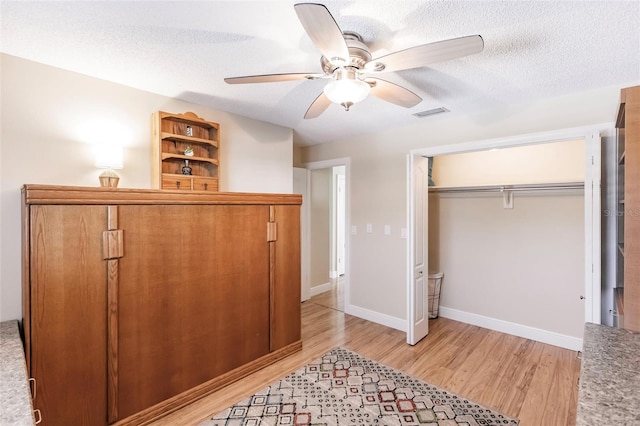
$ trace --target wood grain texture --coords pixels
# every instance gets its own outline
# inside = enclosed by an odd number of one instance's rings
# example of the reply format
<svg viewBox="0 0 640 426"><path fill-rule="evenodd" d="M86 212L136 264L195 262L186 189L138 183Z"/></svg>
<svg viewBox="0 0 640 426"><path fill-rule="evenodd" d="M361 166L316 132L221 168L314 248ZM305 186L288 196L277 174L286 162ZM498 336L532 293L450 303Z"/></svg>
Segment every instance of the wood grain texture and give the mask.
<svg viewBox="0 0 640 426"><path fill-rule="evenodd" d="M158 190L121 188L81 187L42 185L29 184L22 187L25 203L30 204L120 204L146 205L153 204L192 204L211 205L219 204L228 205L266 205L273 204L300 205L302 201L302 196L298 194L260 194L235 192L231 193L191 192L176 190Z"/></svg>
<svg viewBox="0 0 640 426"><path fill-rule="evenodd" d="M38 384L37 399L33 405L41 410L44 425L61 425L102 424L106 422L107 404L107 311L106 264L102 259L101 234L107 223L105 206L91 206L81 209L70 206L32 206L30 247L31 265L31 364L30 375L36 379Z"/></svg>
<svg viewBox="0 0 640 426"><path fill-rule="evenodd" d="M340 276L339 278L333 278L329 280L332 287L330 291L325 291L310 297L307 302L318 304L323 306L341 311L344 311L344 276Z"/></svg>
<svg viewBox="0 0 640 426"><path fill-rule="evenodd" d="M22 313L23 317L22 322L22 327L24 335L25 353L25 360L28 372L31 376L31 282L31 260L30 256L31 250L31 224L30 207L25 203L26 195L24 189L21 193L22 200L21 217L22 234L21 232L22 254Z"/></svg>
<svg viewBox="0 0 640 426"><path fill-rule="evenodd" d="M640 331L640 86L623 89L622 94L625 104L625 193L624 216L624 327L631 330Z"/></svg>
<svg viewBox="0 0 640 426"><path fill-rule="evenodd" d="M173 194L169 191L135 190L116 191L88 188L30 185L24 186L24 299L31 375L40 382L36 407L42 409L46 424L98 425L103 424L140 424L185 404L300 349L299 324L299 212L300 196L261 194ZM282 236L272 228L273 244L267 241L267 223L284 207L281 226L291 227ZM278 349L270 352L273 322L286 325L277 327ZM286 320L279 311L296 313ZM281 305L288 298L293 307ZM296 256L290 267L287 257ZM297 245L291 249L283 246L289 243ZM278 288L271 292L271 282ZM282 201L285 206L271 204Z"/></svg>
<svg viewBox="0 0 640 426"><path fill-rule="evenodd" d="M294 353L302 350L302 342L299 341L261 357L229 372L221 375L209 381L188 390L167 400L139 412L122 420L113 423L113 426L140 426L149 424L198 400L222 388L289 356Z"/></svg>
<svg viewBox="0 0 640 426"><path fill-rule="evenodd" d="M155 426L192 425L254 393L337 346L341 346L463 396L474 398L476 402L520 419L520 426L563 426L575 424L575 412L577 404L577 381L581 364L575 352L442 318L430 320L429 335L415 346L407 346L405 333L363 320L314 303L304 302L302 306L302 330L303 350L275 363L151 424Z"/></svg>
<svg viewBox="0 0 640 426"><path fill-rule="evenodd" d="M117 259L107 261L107 333L108 337L107 348L107 401L108 411L107 416L109 423L116 421L119 417L118 412L118 378L119 374L118 365L118 320L119 316L118 312L119 272L119 264Z"/></svg>
<svg viewBox="0 0 640 426"><path fill-rule="evenodd" d="M120 206L119 211L119 224L126 237L125 256L120 259L118 383L118 409L120 418L125 418L269 353L269 248L265 237L269 213L269 206L197 206L163 205L159 206Z"/></svg>
<svg viewBox="0 0 640 426"><path fill-rule="evenodd" d="M300 340L301 332L300 320L301 280L300 243L301 239L300 228L300 206L274 206L274 218L278 225L277 240L272 243L271 261L273 265L270 269L273 273L270 298L270 349L275 350Z"/></svg>

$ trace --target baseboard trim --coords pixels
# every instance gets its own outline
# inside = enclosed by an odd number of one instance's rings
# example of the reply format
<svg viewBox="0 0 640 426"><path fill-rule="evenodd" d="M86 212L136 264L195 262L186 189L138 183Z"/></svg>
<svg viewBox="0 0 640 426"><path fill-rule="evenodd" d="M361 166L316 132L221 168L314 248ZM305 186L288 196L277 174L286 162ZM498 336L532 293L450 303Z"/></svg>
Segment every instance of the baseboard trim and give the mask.
<svg viewBox="0 0 640 426"><path fill-rule="evenodd" d="M345 306L345 313L354 316L395 329L406 332L406 320L373 311L353 305Z"/></svg>
<svg viewBox="0 0 640 426"><path fill-rule="evenodd" d="M327 283L321 284L310 288L310 297L332 290L334 283L328 282Z"/></svg>
<svg viewBox="0 0 640 426"><path fill-rule="evenodd" d="M298 351L302 350L302 340L299 340L286 346L269 353L257 359L188 390L155 405L116 422L111 426L145 426L155 421L224 387L272 364Z"/></svg>
<svg viewBox="0 0 640 426"><path fill-rule="evenodd" d="M439 316L450 319L509 334L552 345L576 351L582 351L583 339L578 338L515 323L471 313L441 306L439 308Z"/></svg>

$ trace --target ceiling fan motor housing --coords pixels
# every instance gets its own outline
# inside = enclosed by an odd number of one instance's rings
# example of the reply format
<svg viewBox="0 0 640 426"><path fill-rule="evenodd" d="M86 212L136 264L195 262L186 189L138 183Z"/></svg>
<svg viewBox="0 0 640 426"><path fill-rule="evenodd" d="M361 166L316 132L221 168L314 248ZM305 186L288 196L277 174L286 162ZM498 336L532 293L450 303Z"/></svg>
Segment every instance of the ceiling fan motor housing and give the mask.
<svg viewBox="0 0 640 426"><path fill-rule="evenodd" d="M371 61L372 57L367 47L363 42L362 38L358 33L345 31L343 35L349 50L349 62L348 64L333 62L323 56L321 58L321 64L323 71L330 76L336 69L343 67L352 67L358 70L362 70L367 62Z"/></svg>

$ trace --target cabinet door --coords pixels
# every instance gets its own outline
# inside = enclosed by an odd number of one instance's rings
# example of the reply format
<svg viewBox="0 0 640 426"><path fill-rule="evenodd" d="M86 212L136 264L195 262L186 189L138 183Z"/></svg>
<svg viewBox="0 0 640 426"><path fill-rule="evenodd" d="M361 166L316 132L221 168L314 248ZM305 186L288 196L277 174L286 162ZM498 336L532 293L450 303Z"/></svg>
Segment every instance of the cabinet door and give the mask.
<svg viewBox="0 0 640 426"><path fill-rule="evenodd" d="M30 310L31 362L30 373L37 381L37 392L34 406L41 410L44 425L107 425L106 307L106 263L102 257L102 231L106 229L106 206L78 206L38 205L30 207Z"/></svg>
<svg viewBox="0 0 640 426"><path fill-rule="evenodd" d="M155 205L151 206L120 206L118 223L124 234L124 256L119 260L118 345L118 415L121 419L205 382L268 353L269 349L269 244L266 240L269 206L179 205Z"/></svg>
<svg viewBox="0 0 640 426"><path fill-rule="evenodd" d="M274 281L272 285L271 302L271 350L276 350L301 339L301 289L300 224L300 205L286 205L284 206L275 206L274 218L277 223L277 239L273 244L275 260Z"/></svg>
<svg viewBox="0 0 640 426"><path fill-rule="evenodd" d="M640 86L626 89L625 122L625 185L624 224L624 326L628 329L640 332Z"/></svg>

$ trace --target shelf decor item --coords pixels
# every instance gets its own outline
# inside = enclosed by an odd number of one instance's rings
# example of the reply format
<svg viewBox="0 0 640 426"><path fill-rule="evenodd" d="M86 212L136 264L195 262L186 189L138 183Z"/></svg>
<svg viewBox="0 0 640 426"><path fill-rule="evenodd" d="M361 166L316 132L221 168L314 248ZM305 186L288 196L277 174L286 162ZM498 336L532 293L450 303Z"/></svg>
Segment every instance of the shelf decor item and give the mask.
<svg viewBox="0 0 640 426"><path fill-rule="evenodd" d="M100 187L117 188L120 178L113 170L123 168L123 147L119 145L115 144L102 143L95 146L95 166L106 170L99 176Z"/></svg>
<svg viewBox="0 0 640 426"><path fill-rule="evenodd" d="M204 191L215 192L219 191L220 161L219 163L220 127L218 123L207 121L191 112L180 114L158 111L152 117L152 187L156 189L165 189L187 191Z"/></svg>
<svg viewBox="0 0 640 426"><path fill-rule="evenodd" d="M185 175L192 175L192 169L193 168L189 167L189 160L185 160L185 164L182 168L182 174Z"/></svg>

